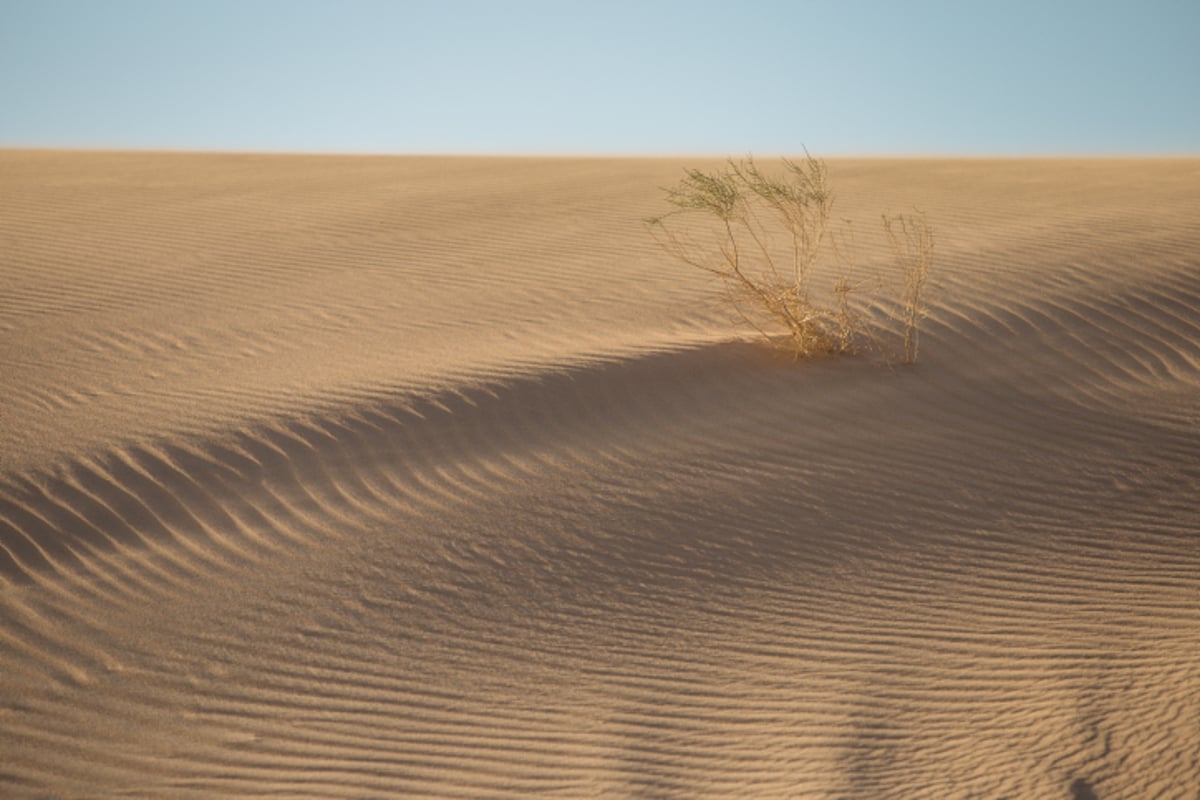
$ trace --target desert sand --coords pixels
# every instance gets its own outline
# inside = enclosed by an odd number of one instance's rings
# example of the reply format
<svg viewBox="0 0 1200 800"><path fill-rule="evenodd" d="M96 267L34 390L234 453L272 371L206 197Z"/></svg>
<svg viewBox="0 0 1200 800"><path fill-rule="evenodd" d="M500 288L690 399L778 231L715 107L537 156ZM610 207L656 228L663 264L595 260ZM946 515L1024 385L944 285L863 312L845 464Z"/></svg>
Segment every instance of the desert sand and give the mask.
<svg viewBox="0 0 1200 800"><path fill-rule="evenodd" d="M662 189L697 159L355 157L26 151L0 151L0 796L7 798L477 797L666 798L1195 798L1200 790L1200 160L830 160L838 211L856 230L858 273L887 277L890 263L877 230L881 212L925 211L937 237L934 282L917 365L890 366L876 353L795 363L767 352L723 308L710 278L657 250L641 219L664 210Z"/></svg>

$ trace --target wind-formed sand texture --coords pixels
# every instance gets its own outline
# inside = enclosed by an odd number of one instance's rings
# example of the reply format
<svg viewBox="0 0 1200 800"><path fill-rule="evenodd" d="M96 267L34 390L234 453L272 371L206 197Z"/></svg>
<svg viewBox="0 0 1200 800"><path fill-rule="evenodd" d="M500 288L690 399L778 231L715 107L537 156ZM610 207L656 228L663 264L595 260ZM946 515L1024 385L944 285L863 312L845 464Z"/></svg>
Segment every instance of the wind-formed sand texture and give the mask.
<svg viewBox="0 0 1200 800"><path fill-rule="evenodd" d="M924 211L937 234L937 262L916 366L889 366L872 353L795 364L747 340L705 274L665 257L642 226L691 160L330 157L0 151L0 796L11 798L661 797L1194 799L1200 782L1200 160L830 160L839 213L859 230L857 271L888 278L887 243L870 235L882 212Z"/></svg>

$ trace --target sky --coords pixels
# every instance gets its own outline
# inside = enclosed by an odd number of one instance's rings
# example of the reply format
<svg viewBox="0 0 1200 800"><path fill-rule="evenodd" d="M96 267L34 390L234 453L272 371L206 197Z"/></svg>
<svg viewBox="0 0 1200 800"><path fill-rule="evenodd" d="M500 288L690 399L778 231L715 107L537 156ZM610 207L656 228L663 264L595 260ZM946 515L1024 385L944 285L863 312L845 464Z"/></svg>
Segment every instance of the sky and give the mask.
<svg viewBox="0 0 1200 800"><path fill-rule="evenodd" d="M379 153L564 154L777 154L808 150L821 155L1200 155L1200 0L892 1L668 0L392 0L0 0L0 147Z"/></svg>

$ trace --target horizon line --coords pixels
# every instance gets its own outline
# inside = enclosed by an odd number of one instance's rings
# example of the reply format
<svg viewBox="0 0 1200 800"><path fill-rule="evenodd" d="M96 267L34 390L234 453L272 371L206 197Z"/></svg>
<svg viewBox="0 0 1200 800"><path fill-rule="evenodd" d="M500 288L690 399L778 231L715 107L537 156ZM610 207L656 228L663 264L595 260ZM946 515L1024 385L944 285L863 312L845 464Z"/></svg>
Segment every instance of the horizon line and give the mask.
<svg viewBox="0 0 1200 800"><path fill-rule="evenodd" d="M184 155L217 155L398 158L594 159L598 160L695 158L706 159L799 157L811 151L803 147L791 152L747 150L741 153L689 150L671 152L661 151L597 151L465 150L422 150L400 151L319 149L287 149L154 146L148 147L116 145L57 145L0 143L0 151L15 151ZM1135 159L1139 160L1200 158L1200 149L1191 152L1123 151L1049 151L1015 152L963 151L938 152L930 151L837 151L813 154L822 159L969 160L1004 160Z"/></svg>

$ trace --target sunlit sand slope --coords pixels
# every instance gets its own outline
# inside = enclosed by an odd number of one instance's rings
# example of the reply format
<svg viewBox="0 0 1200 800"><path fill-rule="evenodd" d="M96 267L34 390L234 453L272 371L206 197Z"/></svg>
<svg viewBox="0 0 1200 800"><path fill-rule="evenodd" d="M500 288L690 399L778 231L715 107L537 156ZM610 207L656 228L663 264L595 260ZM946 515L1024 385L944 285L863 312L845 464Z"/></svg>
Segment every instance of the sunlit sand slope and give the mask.
<svg viewBox="0 0 1200 800"><path fill-rule="evenodd" d="M925 210L938 238L936 285L916 367L888 367L878 353L794 365L743 339L705 277L655 250L641 223L688 162L665 160L363 158L0 152L0 792L3 797L372 797L1189 798L1200 782L1200 161L840 161L830 164L840 213L857 229L859 275L890 280L878 213Z"/></svg>

